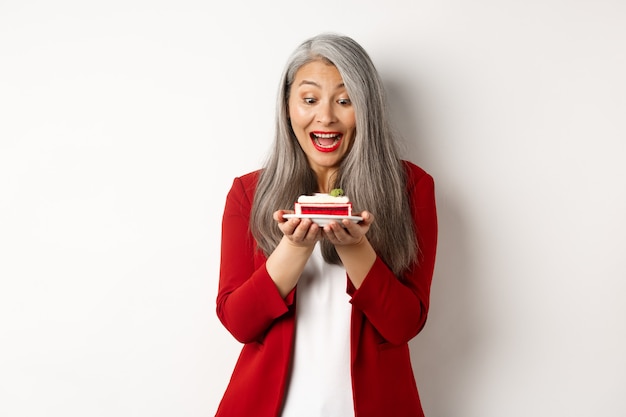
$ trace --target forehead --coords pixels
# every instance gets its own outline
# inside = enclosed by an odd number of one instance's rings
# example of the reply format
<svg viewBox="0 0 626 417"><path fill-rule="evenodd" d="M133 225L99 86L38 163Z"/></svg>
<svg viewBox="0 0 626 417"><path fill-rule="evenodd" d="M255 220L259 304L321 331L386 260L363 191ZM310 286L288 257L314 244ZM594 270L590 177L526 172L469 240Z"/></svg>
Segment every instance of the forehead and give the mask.
<svg viewBox="0 0 626 417"><path fill-rule="evenodd" d="M294 78L293 86L298 87L301 85L315 85L321 87L344 88L342 77L338 70L333 64L321 60L317 60L308 63L300 67L297 71Z"/></svg>

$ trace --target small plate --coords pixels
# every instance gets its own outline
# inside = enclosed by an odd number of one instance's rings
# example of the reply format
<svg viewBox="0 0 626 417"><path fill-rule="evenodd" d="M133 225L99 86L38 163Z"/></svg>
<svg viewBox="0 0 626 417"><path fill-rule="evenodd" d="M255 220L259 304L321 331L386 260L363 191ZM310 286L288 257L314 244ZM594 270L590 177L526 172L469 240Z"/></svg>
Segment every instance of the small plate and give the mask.
<svg viewBox="0 0 626 417"><path fill-rule="evenodd" d="M354 223L357 223L363 220L363 218L359 216L349 216L331 215L327 215L315 214L309 215L301 214L303 215L293 214L284 214L283 217L287 219L295 218L299 218L303 219L307 218L312 220L315 223L322 227L328 224L332 221L336 221L341 224L341 220L346 219L350 220Z"/></svg>

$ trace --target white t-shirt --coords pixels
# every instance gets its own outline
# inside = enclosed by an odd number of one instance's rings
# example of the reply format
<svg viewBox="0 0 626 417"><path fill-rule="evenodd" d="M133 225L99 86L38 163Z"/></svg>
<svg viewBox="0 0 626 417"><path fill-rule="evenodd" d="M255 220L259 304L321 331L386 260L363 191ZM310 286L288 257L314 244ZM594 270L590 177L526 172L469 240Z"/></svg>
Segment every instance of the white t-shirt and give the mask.
<svg viewBox="0 0 626 417"><path fill-rule="evenodd" d="M341 266L328 264L324 261L318 243L308 262L297 285L295 345L292 371L287 391L282 417L354 417L354 411L350 365L350 332L351 310L350 297L346 292L346 270Z"/></svg>

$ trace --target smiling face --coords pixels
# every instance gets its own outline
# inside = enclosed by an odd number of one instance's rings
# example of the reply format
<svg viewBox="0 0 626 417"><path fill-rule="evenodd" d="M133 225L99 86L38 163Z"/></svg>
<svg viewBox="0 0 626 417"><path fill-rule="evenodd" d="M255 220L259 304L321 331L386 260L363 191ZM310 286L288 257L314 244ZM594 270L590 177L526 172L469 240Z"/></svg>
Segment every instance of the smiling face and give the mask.
<svg viewBox="0 0 626 417"><path fill-rule="evenodd" d="M302 66L297 72L291 87L288 104L291 126L302 149L306 155L310 166L317 175L320 186L320 191L325 192L329 185L329 178L338 168L343 158L349 151L355 135L356 120L354 110L338 70L334 65L321 61L314 61Z"/></svg>

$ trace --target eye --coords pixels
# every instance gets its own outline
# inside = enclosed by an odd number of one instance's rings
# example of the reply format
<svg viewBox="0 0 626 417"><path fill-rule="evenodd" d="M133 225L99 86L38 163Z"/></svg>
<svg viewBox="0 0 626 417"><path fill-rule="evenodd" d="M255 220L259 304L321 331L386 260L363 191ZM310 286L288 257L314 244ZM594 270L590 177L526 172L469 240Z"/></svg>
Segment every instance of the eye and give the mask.
<svg viewBox="0 0 626 417"><path fill-rule="evenodd" d="M351 105L351 100L347 98L342 98L338 100L338 104L343 105Z"/></svg>
<svg viewBox="0 0 626 417"><path fill-rule="evenodd" d="M307 97L303 98L303 101L307 104L314 104L316 101L316 99L311 97Z"/></svg>

